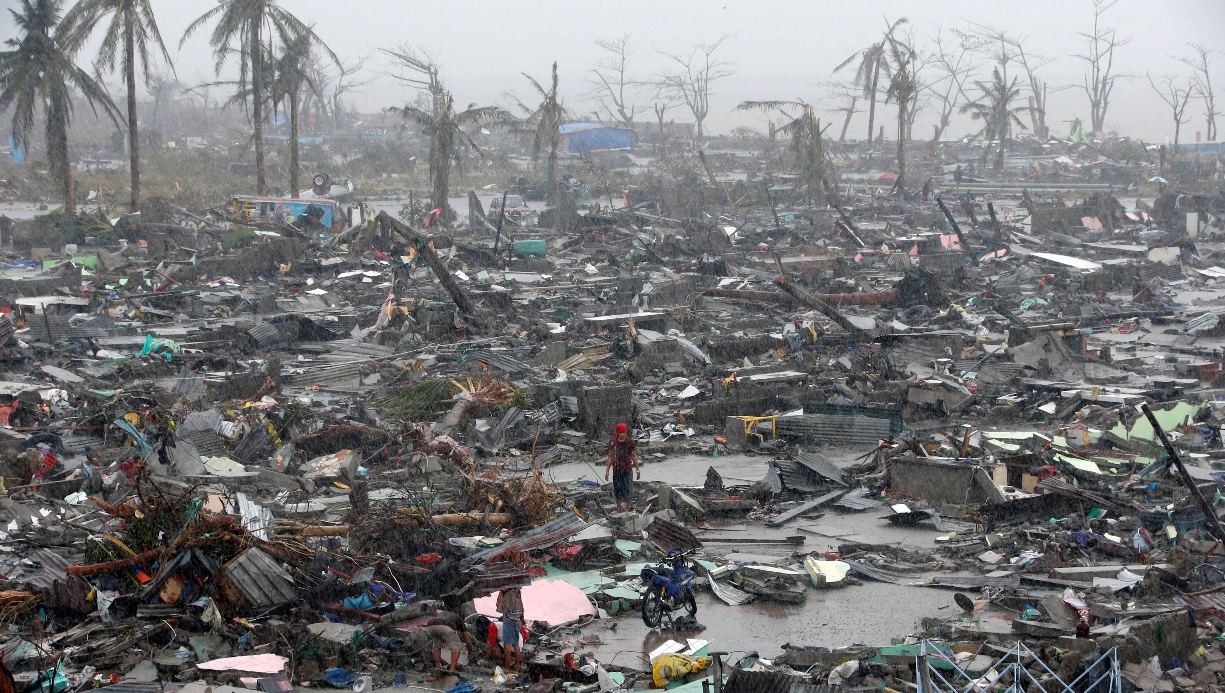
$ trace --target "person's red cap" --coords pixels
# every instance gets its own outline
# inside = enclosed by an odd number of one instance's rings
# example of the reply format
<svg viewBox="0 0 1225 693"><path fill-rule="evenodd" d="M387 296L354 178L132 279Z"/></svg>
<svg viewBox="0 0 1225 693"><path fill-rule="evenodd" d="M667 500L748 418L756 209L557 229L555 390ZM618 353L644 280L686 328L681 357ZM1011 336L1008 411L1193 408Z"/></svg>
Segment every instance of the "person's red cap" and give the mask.
<svg viewBox="0 0 1225 693"><path fill-rule="evenodd" d="M616 433L621 434L619 433L624 433L628 432L628 426L624 423L618 423L616 426Z"/></svg>

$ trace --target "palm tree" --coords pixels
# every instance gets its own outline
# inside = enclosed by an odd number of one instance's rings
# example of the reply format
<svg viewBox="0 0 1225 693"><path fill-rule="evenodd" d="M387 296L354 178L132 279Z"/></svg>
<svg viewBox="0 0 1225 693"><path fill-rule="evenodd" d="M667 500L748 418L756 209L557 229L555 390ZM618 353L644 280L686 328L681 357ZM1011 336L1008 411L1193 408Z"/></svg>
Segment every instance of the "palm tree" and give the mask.
<svg viewBox="0 0 1225 693"><path fill-rule="evenodd" d="M747 101L740 103L736 110L752 110L777 111L790 116L793 109L799 109L799 115L783 125L772 128L772 132L787 135L792 139L790 147L805 180L809 199L816 200L823 190L829 205L838 207L836 193L826 175L825 158L822 139L824 132L812 106L802 100L790 101Z"/></svg>
<svg viewBox="0 0 1225 693"><path fill-rule="evenodd" d="M1006 143L1010 136L1014 125L1025 130L1025 125L1019 115L1029 110L1028 106L1011 108L1010 104L1020 97L1020 89L1017 85L1019 79L1015 78L1006 83L998 68L993 68L993 76L991 82L974 81L981 93L979 98L960 107L960 113L970 113L973 120L981 120L985 123L982 133L987 142L983 157L984 163L990 150L990 140L998 141L995 168L1000 171L1003 167Z"/></svg>
<svg viewBox="0 0 1225 693"><path fill-rule="evenodd" d="M548 202L554 203L556 191L556 157L561 138L560 129L566 118L566 110L558 94L558 82L557 61L552 64L552 74L551 87L546 91L538 81L525 73L523 75L542 100L534 110L516 98L517 105L527 116L521 128L532 136L532 152L534 160L546 147L548 151L547 166L547 174Z"/></svg>
<svg viewBox="0 0 1225 693"><path fill-rule="evenodd" d="M887 74L891 72L886 51L886 47L893 37L893 33L899 26L908 22L907 18L901 18L888 26L882 40L856 52L833 69L834 74L858 60L859 62L853 82L855 86L861 89L863 97L869 101L868 144L872 144L874 137L874 122L879 80L882 68Z"/></svg>
<svg viewBox="0 0 1225 693"><path fill-rule="evenodd" d="M905 143L907 139L907 126L910 120L910 106L914 99L917 89L913 73L909 66L914 56L910 47L890 36L889 45L895 68L890 78L890 85L886 95L886 102L893 101L898 104L898 142L897 147L898 175L894 187L903 197L905 193L904 181L905 169Z"/></svg>
<svg viewBox="0 0 1225 693"><path fill-rule="evenodd" d="M118 127L120 120L119 112L101 84L72 61L81 44L60 21L62 14L62 0L21 0L20 11L9 9L21 37L5 41L10 50L0 52L0 112L13 107L12 138L27 151L29 135L34 126L37 109L41 106L45 114L45 134L51 175L62 180L65 200L64 212L74 213L73 179L69 156L67 133L73 110L72 88L79 90L96 112L99 105Z"/></svg>
<svg viewBox="0 0 1225 693"><path fill-rule="evenodd" d="M455 112L453 98L449 91L443 90L436 114L416 106L392 107L387 110L398 115L407 122L419 127L430 141L429 164L432 186L432 203L441 213L443 222L450 222L456 215L448 205L450 173L453 166L462 176L463 152L466 148L480 155L481 151L465 129L477 128L485 124L505 124L512 120L510 114L500 107L477 107L472 103L462 112Z"/></svg>
<svg viewBox="0 0 1225 693"><path fill-rule="evenodd" d="M300 197L299 166L298 117L299 101L303 85L308 86L312 92L318 94L318 89L308 75L312 50L312 37L306 33L292 38L283 47L282 55L276 61L273 95L274 104L287 103L290 126L289 144L290 148L289 183L292 198Z"/></svg>
<svg viewBox="0 0 1225 693"><path fill-rule="evenodd" d="M110 70L115 68L118 55L122 53L124 77L127 93L127 114L131 185L129 211L134 213L139 211L140 195L140 156L136 102L136 63L139 56L145 84L152 84L149 54L150 43L159 51L168 65L171 61L154 16L151 0L80 0L63 19L70 31L79 32L78 38L83 41L105 15L112 15L98 53L97 66Z"/></svg>
<svg viewBox="0 0 1225 693"><path fill-rule="evenodd" d="M238 93L248 92L250 100L257 174L257 194L264 195L267 191L263 136L264 101L268 98L264 62L265 47L263 36L275 32L286 45L298 36L309 35L338 64L340 59L314 34L312 29L272 0L218 0L218 5L193 21L184 32L180 46L197 30L213 19L218 20L209 40L216 59L215 69L218 74L231 55L237 54L239 62Z"/></svg>

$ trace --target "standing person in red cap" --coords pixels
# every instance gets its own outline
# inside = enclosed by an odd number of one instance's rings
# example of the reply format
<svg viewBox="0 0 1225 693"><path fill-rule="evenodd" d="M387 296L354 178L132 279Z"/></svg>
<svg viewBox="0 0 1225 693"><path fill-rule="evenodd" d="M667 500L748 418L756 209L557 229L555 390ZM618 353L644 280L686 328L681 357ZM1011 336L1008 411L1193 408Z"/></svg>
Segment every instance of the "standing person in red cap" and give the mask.
<svg viewBox="0 0 1225 693"><path fill-rule="evenodd" d="M624 423L617 423L615 436L609 441L605 480L609 481L609 470L613 472L612 479L617 512L625 512L632 510L633 487L634 475L633 470L637 470L637 479L642 477L636 453L636 443L628 434L628 426Z"/></svg>

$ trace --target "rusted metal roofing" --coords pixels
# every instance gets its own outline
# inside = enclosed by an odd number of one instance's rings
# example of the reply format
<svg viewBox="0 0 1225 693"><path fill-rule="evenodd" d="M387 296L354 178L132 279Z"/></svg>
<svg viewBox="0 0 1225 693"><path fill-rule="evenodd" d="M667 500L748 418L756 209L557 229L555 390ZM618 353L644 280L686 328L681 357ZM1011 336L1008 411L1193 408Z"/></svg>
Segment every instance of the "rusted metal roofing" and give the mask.
<svg viewBox="0 0 1225 693"><path fill-rule="evenodd" d="M701 543L692 532L676 523L656 517L646 531L650 540L665 551L675 549L688 550L701 547Z"/></svg>

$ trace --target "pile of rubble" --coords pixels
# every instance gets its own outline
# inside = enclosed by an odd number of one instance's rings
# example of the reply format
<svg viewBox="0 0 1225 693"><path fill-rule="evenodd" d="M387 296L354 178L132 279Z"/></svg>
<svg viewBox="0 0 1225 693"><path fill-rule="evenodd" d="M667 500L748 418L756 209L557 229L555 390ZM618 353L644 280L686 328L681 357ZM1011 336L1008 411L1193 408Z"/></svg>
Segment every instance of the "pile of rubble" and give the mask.
<svg viewBox="0 0 1225 693"><path fill-rule="evenodd" d="M16 690L58 691L155 682L177 687L464 686L433 671L439 617L475 638L459 659L463 675L493 685L609 690L617 687L811 685L976 688L1125 678L1144 691L1217 686L1225 670L1225 552L1218 551L1225 352L1222 199L1169 194L1129 208L1104 191L1073 204L1034 202L1027 193L998 206L949 179L942 198L899 205L868 193L822 209L798 199L676 219L642 190L616 208L561 203L542 215L490 220L473 193L466 224L440 229L357 205L330 227L305 212L295 221L235 219L227 208L174 213L170 224L79 218L69 234L47 217L5 224L0 299L0 514L2 662ZM904 594L949 590L949 618L927 617L887 645L830 650L791 642L773 658L712 652L715 638L771 601L787 621L835 607L882 582ZM701 601L662 617L663 636L644 627L643 569L662 570L683 551ZM601 470L615 424L628 423L645 475L630 513L613 513ZM521 589L527 633L522 672L479 657L501 593Z"/></svg>

